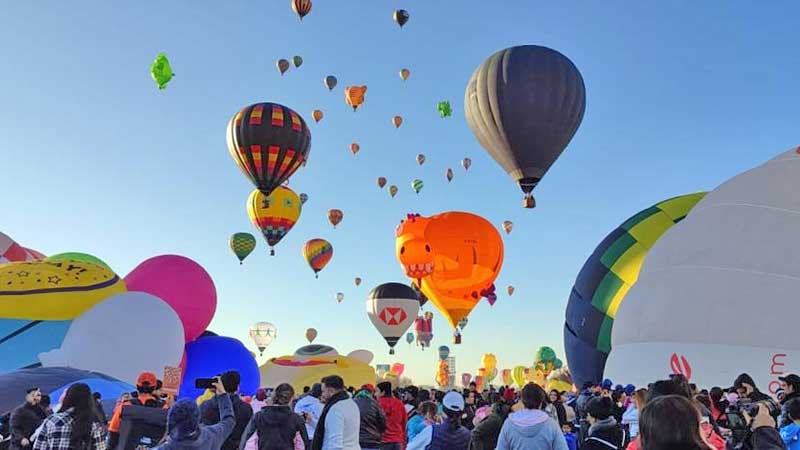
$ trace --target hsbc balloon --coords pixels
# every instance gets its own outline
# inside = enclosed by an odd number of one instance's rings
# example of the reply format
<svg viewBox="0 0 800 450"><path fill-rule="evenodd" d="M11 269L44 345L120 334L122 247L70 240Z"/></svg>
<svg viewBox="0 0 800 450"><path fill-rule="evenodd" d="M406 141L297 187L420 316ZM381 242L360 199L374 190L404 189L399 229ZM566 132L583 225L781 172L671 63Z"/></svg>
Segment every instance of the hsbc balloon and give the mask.
<svg viewBox="0 0 800 450"><path fill-rule="evenodd" d="M369 293L366 305L367 313L371 321L390 347L390 354L394 354L394 347L398 341L406 332L417 317L420 306L417 294L410 286L402 283L386 283L376 287Z"/></svg>

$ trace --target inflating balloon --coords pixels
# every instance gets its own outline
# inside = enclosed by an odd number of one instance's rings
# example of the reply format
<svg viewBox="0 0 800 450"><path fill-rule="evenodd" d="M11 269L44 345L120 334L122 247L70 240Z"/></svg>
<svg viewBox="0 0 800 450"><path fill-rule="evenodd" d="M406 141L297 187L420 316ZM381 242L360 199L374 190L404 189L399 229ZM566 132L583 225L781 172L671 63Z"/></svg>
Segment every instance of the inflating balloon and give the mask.
<svg viewBox="0 0 800 450"><path fill-rule="evenodd" d="M326 240L317 238L307 241L303 249L303 256L308 264L314 272L317 279L318 277L318 273L331 261L333 254L333 246Z"/></svg>
<svg viewBox="0 0 800 450"><path fill-rule="evenodd" d="M44 259L46 261L55 262L72 261L76 261L90 263L98 265L103 267L111 271L111 269L104 261L97 257L85 253L73 252L67 252L53 255Z"/></svg>
<svg viewBox="0 0 800 450"><path fill-rule="evenodd" d="M312 9L312 0L291 0L291 5L293 10L298 16L301 21Z"/></svg>
<svg viewBox="0 0 800 450"><path fill-rule="evenodd" d="M245 345L236 339L228 337L214 336L198 339L186 345L186 364L178 398L194 399L203 394L203 390L195 388L195 378L205 378L231 370L239 371L240 379L240 392L247 395L253 395L260 385L260 373L255 359ZM137 358L131 358L134 362Z"/></svg>
<svg viewBox="0 0 800 450"><path fill-rule="evenodd" d="M292 60L295 67L298 68L303 64L303 60L302 57L298 56L294 56Z"/></svg>
<svg viewBox="0 0 800 450"><path fill-rule="evenodd" d="M394 185L393 185L388 188L389 193L392 198L396 195L398 191L398 187Z"/></svg>
<svg viewBox="0 0 800 450"><path fill-rule="evenodd" d="M176 255L161 255L149 259L141 263L124 278L129 291L145 292L160 298L168 304L176 311L182 322L186 342L191 342L207 329L216 309L217 299L216 291L213 281L209 275L199 264L188 258Z"/></svg>
<svg viewBox="0 0 800 450"><path fill-rule="evenodd" d="M504 230L507 233L505 234L510 234L513 228L513 224L511 221L505 220L502 225Z"/></svg>
<svg viewBox="0 0 800 450"><path fill-rule="evenodd" d="M449 183L450 182L451 182L454 176L453 170L450 168L449 167L446 171L446 177Z"/></svg>
<svg viewBox="0 0 800 450"><path fill-rule="evenodd" d="M462 161L462 166L465 170L469 170L470 166L471 166L472 162L470 158L463 158Z"/></svg>
<svg viewBox="0 0 800 450"><path fill-rule="evenodd" d="M437 105L437 111L438 111L441 118L451 117L452 113L452 108L449 101L440 101Z"/></svg>
<svg viewBox="0 0 800 450"><path fill-rule="evenodd" d="M349 86L345 88L345 100L348 105L352 106L353 111L356 111L358 107L362 105L365 99L365 94L367 90L367 85L361 86Z"/></svg>
<svg viewBox="0 0 800 450"><path fill-rule="evenodd" d="M276 66L282 76L290 67L290 62L285 59L280 59L276 61Z"/></svg>
<svg viewBox="0 0 800 450"><path fill-rule="evenodd" d="M419 154L416 156L416 160L419 165L423 165L425 163L426 159L425 155L423 154Z"/></svg>
<svg viewBox="0 0 800 450"><path fill-rule="evenodd" d="M387 179L384 177L378 177L377 179L377 183L378 187L382 189L386 184L387 183Z"/></svg>
<svg viewBox="0 0 800 450"><path fill-rule="evenodd" d="M354 284L357 286L360 286L362 279L360 277L356 277L354 280Z"/></svg>
<svg viewBox="0 0 800 450"><path fill-rule="evenodd" d="M274 324L267 322L257 322L249 327L249 335L258 349L261 357L265 349L274 341L277 336L277 329Z"/></svg>
<svg viewBox="0 0 800 450"><path fill-rule="evenodd" d="M366 308L369 319L390 347L390 354L394 354L394 348L398 340L405 334L416 318L420 307L416 293L407 285L400 283L386 283L378 286L369 293L366 304Z"/></svg>
<svg viewBox="0 0 800 450"><path fill-rule="evenodd" d="M442 388L448 387L450 383L449 368L449 361L446 359L438 361L438 364L435 378L438 385Z"/></svg>
<svg viewBox="0 0 800 450"><path fill-rule="evenodd" d="M329 91L334 89L338 83L338 81L336 77L331 75L329 75L325 77L323 81L325 86L329 89Z"/></svg>
<svg viewBox="0 0 800 450"><path fill-rule="evenodd" d="M354 142L350 144L350 150L353 155L356 155L360 150L360 146L358 143Z"/></svg>
<svg viewBox="0 0 800 450"><path fill-rule="evenodd" d="M313 343L313 342L316 338L318 334L317 330L314 328L308 328L306 331L305 336L309 343Z"/></svg>
<svg viewBox="0 0 800 450"><path fill-rule="evenodd" d="M429 217L410 215L396 229L396 256L406 275L421 285L421 289L454 328L462 318L466 317L482 297L494 297L494 282L502 267L504 250L502 239L494 226L482 217L464 212L448 212Z"/></svg>
<svg viewBox="0 0 800 450"><path fill-rule="evenodd" d="M334 229L342 220L344 215L343 211L342 211L338 209L330 209L328 212L328 218L329 222L333 225Z"/></svg>
<svg viewBox="0 0 800 450"><path fill-rule="evenodd" d="M440 360L445 360L449 357L450 351L449 347L444 345L443 345L438 348L438 356Z"/></svg>
<svg viewBox="0 0 800 450"><path fill-rule="evenodd" d="M135 383L140 372L145 371L161 373L165 366L178 366L183 355L184 333L182 321L171 306L155 296L142 292L125 292L108 298L73 320L60 348L40 354L39 359L44 367L69 367L103 373L128 383ZM121 326L144 311L148 314L147 326Z"/></svg>
<svg viewBox="0 0 800 450"><path fill-rule="evenodd" d="M394 116L392 120L392 122L396 128L398 128L402 125L403 119L401 116Z"/></svg>
<svg viewBox="0 0 800 450"><path fill-rule="evenodd" d="M421 191L424 186L424 182L422 180L418 179L414 179L411 183L412 188L418 195L420 191Z"/></svg>
<svg viewBox="0 0 800 450"><path fill-rule="evenodd" d="M311 133L303 118L293 110L275 103L257 103L244 108L234 115L227 127L227 144L229 152L239 168L251 181L254 185L266 195L270 195L274 189L283 184L307 159L310 151Z"/></svg>
<svg viewBox="0 0 800 450"><path fill-rule="evenodd" d="M0 232L0 265L10 262L17 262L34 261L36 259L30 252L4 233Z"/></svg>
<svg viewBox="0 0 800 450"><path fill-rule="evenodd" d="M409 78L410 74L410 70L405 68L404 68L400 70L399 74L401 79L405 81L406 80Z"/></svg>
<svg viewBox="0 0 800 450"><path fill-rule="evenodd" d="M569 59L555 50L535 45L509 47L492 55L477 68L468 83L464 98L466 119L476 138L487 151L519 185L525 195L524 206L532 209L535 205L532 191L571 140L581 123L585 109L585 89L582 75Z"/></svg>
<svg viewBox="0 0 800 450"><path fill-rule="evenodd" d="M313 109L312 116L316 123L320 122L324 116L324 112L318 109L315 109L314 111Z"/></svg>
<svg viewBox="0 0 800 450"><path fill-rule="evenodd" d="M337 293L335 297L338 303L341 303L344 299L345 297L343 293L339 292L340 293Z"/></svg>
<svg viewBox="0 0 800 450"><path fill-rule="evenodd" d="M234 254L236 255L242 265L244 259L256 248L256 238L250 233L241 232L239 233L234 233L229 240L229 245Z"/></svg>
<svg viewBox="0 0 800 450"><path fill-rule="evenodd" d="M410 15L407 10L399 9L393 12L393 19L401 28L409 21Z"/></svg>
<svg viewBox="0 0 800 450"><path fill-rule="evenodd" d="M298 195L301 203L301 205L303 205L307 202L309 197L308 196L306 193L302 193Z"/></svg>
<svg viewBox="0 0 800 450"><path fill-rule="evenodd" d="M156 83L159 89L165 89L170 80L176 75L173 72L169 61L166 55L162 52L156 56L150 68L152 78Z"/></svg>
<svg viewBox="0 0 800 450"><path fill-rule="evenodd" d="M404 372L405 367L404 364L400 363L393 363L391 367L390 372L396 376L397 378L401 377Z"/></svg>
<svg viewBox="0 0 800 450"><path fill-rule="evenodd" d="M306 386L319 383L321 379L329 375L336 375L341 376L346 386L359 386L376 383L376 371L369 364L374 356L371 352L364 350L356 350L346 355L341 355L334 348L324 345L314 344L302 347L293 354L271 359L261 367L261 378L265 384L276 385L285 382L291 384L298 393ZM386 365L384 374L390 370L390 366Z"/></svg>
<svg viewBox="0 0 800 450"><path fill-rule="evenodd" d="M299 196L286 186L279 186L268 196L258 189L252 191L247 201L247 210L248 216L253 224L262 234L270 247L270 254L275 255L274 248L293 227L299 218L302 210Z"/></svg>

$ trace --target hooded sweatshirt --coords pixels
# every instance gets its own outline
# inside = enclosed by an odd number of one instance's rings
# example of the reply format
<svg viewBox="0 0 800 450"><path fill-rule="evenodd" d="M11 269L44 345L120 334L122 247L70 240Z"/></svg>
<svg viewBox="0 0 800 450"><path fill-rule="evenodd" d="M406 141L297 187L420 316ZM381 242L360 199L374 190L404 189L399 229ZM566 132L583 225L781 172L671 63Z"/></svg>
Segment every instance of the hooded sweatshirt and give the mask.
<svg viewBox="0 0 800 450"><path fill-rule="evenodd" d="M800 424L792 423L786 426L785 426L780 429L780 434L787 449L788 450L800 450Z"/></svg>
<svg viewBox="0 0 800 450"><path fill-rule="evenodd" d="M568 450L566 441L558 425L546 412L539 410L524 409L510 414L503 425L498 440L496 450Z"/></svg>
<svg viewBox="0 0 800 450"><path fill-rule="evenodd" d="M244 449L248 440L254 433L258 432L258 450L293 450L295 437L299 432L306 447L307 447L308 438L304 421L301 417L293 412L289 405L278 405L274 406L267 406L254 416L247 426L241 438L240 449Z"/></svg>
<svg viewBox="0 0 800 450"><path fill-rule="evenodd" d="M166 443L154 448L160 450L216 450L221 448L233 430L236 422L230 397L226 394L216 396L221 422L208 426L199 426L199 410L195 407L189 408L181 400L172 406L168 415L168 431L170 438Z"/></svg>

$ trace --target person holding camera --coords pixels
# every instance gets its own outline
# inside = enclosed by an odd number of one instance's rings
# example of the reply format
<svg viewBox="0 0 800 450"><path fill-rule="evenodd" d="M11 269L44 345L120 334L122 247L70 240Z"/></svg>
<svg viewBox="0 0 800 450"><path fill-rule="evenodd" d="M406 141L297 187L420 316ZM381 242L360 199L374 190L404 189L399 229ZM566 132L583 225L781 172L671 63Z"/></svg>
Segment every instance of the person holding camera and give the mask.
<svg viewBox="0 0 800 450"><path fill-rule="evenodd" d="M219 378L232 405L236 424L232 432L220 450L238 450L240 444L240 440L245 429L253 416L253 411L250 405L246 404L239 396L238 393L240 382L240 374L236 371L226 371ZM201 421L203 425L213 425L219 423L221 419L219 400L219 395L210 399L200 405Z"/></svg>

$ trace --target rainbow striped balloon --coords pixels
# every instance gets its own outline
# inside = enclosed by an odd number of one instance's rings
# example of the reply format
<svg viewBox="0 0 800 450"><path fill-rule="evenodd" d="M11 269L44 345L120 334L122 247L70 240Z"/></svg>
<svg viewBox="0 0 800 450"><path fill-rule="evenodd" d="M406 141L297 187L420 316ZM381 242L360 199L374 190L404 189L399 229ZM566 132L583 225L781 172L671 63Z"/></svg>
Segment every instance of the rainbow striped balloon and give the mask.
<svg viewBox="0 0 800 450"><path fill-rule="evenodd" d="M333 254L333 247L327 240L318 238L310 240L304 245L303 252L303 256L308 264L314 272L316 277L318 278L318 273L331 261Z"/></svg>

